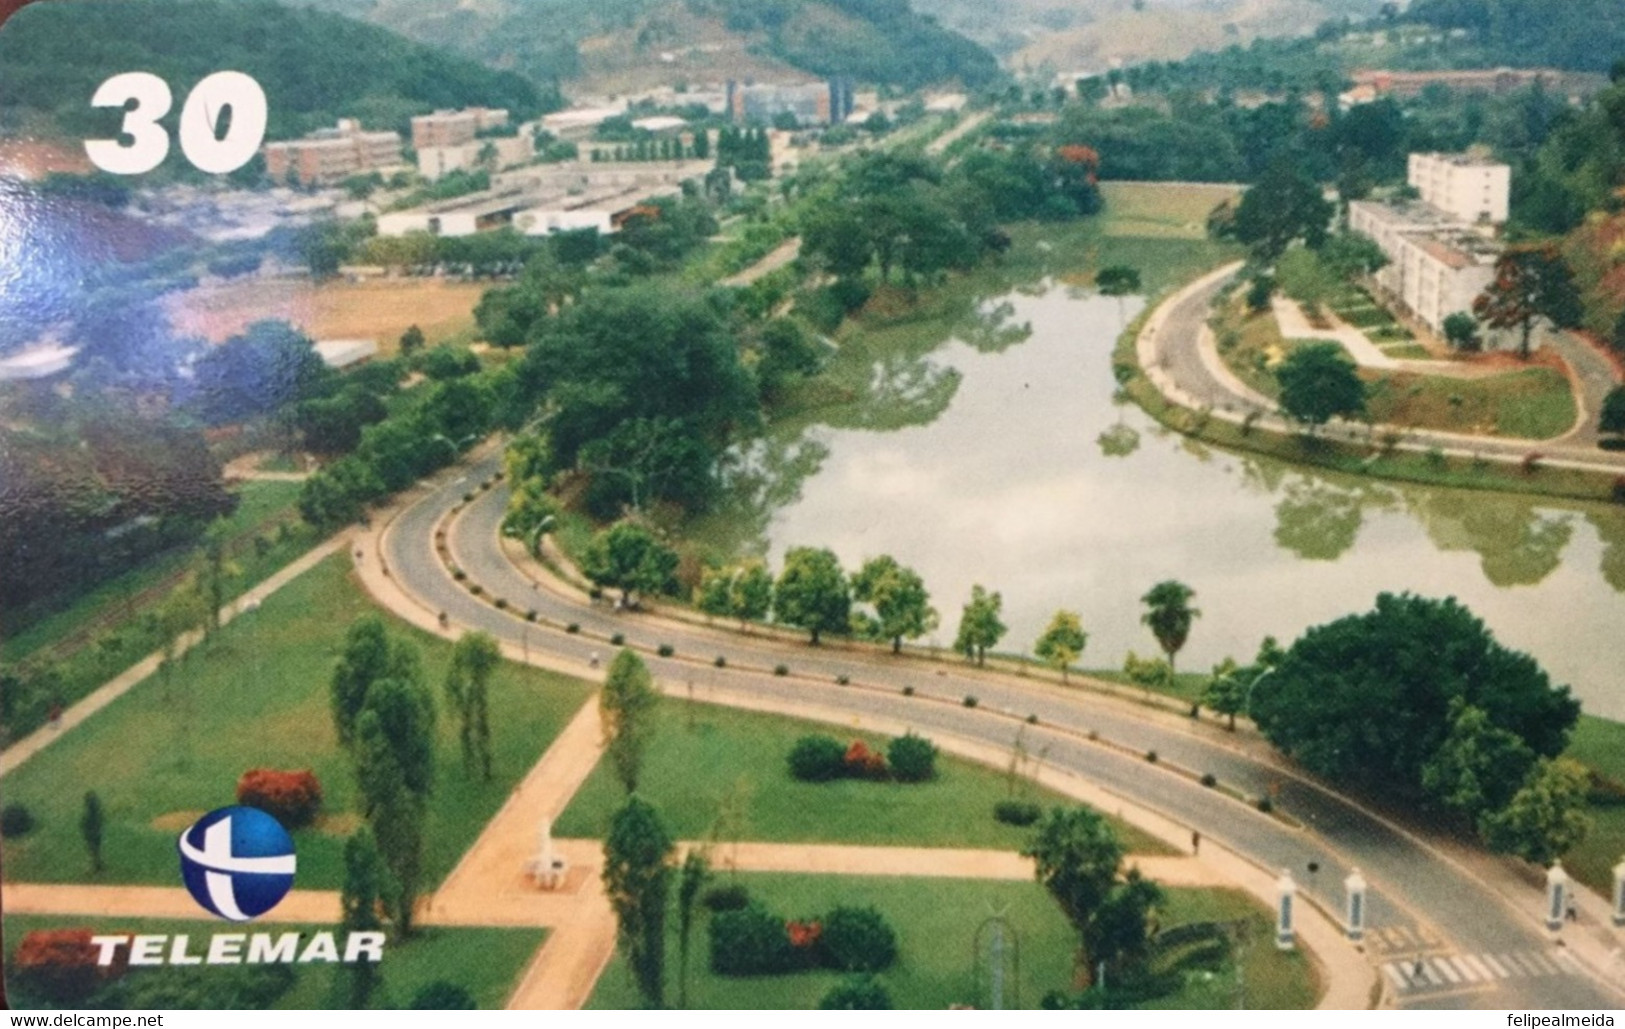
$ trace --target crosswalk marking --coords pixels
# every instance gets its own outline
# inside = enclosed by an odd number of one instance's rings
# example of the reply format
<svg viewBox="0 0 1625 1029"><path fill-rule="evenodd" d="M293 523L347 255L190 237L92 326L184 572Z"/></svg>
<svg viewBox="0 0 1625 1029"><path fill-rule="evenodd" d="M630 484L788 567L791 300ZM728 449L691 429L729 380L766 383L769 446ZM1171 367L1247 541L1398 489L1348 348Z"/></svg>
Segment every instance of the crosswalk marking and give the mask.
<svg viewBox="0 0 1625 1029"><path fill-rule="evenodd" d="M1384 962L1381 966L1382 973L1398 991L1446 988L1490 983L1497 980L1546 977L1578 972L1578 965L1571 955L1561 952L1521 951L1517 952L1458 955L1419 956Z"/></svg>

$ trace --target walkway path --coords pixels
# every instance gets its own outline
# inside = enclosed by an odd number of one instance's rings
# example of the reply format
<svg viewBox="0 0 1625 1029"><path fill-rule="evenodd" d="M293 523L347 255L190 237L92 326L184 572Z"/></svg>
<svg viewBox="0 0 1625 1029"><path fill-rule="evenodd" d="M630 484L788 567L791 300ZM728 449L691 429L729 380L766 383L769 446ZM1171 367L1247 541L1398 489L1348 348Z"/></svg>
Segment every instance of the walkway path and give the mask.
<svg viewBox="0 0 1625 1029"><path fill-rule="evenodd" d="M238 458L226 464L223 469L223 475L226 480L244 480L300 483L311 477L309 472L297 472L271 471L262 469L260 465L269 455L263 452L256 452Z"/></svg>
<svg viewBox="0 0 1625 1029"><path fill-rule="evenodd" d="M1338 320L1331 327L1321 328L1313 325L1298 303L1277 293L1272 299L1273 312L1283 338L1289 340L1305 339L1334 341L1342 345L1358 366L1382 370L1395 370L1400 363L1380 349L1360 330Z"/></svg>
<svg viewBox="0 0 1625 1029"><path fill-rule="evenodd" d="M149 655L66 710L56 726L46 725L0 753L0 778L8 773L157 671L165 655L160 651ZM245 611L257 607L259 603L320 562L348 545L351 534L344 532L319 545L221 609L220 615L221 625L227 624ZM181 637L176 654L183 654L203 640L203 634L200 629Z"/></svg>
<svg viewBox="0 0 1625 1029"><path fill-rule="evenodd" d="M745 287L789 264L799 257L803 240L799 237L792 237L747 268L736 274L720 281L720 285L730 287Z"/></svg>

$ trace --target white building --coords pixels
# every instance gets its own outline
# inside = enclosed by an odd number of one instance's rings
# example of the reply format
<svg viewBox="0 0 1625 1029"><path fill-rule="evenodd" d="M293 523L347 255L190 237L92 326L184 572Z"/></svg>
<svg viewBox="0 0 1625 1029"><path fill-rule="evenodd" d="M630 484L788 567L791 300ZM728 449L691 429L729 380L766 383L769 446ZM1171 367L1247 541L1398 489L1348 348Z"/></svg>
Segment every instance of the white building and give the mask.
<svg viewBox="0 0 1625 1029"><path fill-rule="evenodd" d="M520 232L529 236L541 236L555 233L595 229L601 236L616 233L612 212L607 210L572 210L560 208L537 208L521 212L515 216L514 227Z"/></svg>
<svg viewBox="0 0 1625 1029"><path fill-rule="evenodd" d="M1508 165L1468 154L1412 153L1409 158L1408 182L1419 191L1424 202L1463 222L1471 224L1486 223L1500 226L1508 220L1511 170Z"/></svg>
<svg viewBox="0 0 1625 1029"><path fill-rule="evenodd" d="M342 339L318 341L314 345L315 350L326 365L332 368L340 370L358 365L376 356L379 351L378 343L371 339Z"/></svg>

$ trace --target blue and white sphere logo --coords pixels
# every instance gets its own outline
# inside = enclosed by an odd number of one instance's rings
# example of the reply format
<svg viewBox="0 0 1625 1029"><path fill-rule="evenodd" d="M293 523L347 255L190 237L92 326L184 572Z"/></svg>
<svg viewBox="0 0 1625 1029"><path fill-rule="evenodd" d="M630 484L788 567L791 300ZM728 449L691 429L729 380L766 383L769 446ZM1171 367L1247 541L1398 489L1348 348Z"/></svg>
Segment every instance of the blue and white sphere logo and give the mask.
<svg viewBox="0 0 1625 1029"><path fill-rule="evenodd" d="M291 836L273 816L256 808L236 806L216 810L202 817L180 836L178 846L183 880L190 894L201 906L220 918L241 922L261 916L275 907L292 888L296 867L296 856Z"/></svg>

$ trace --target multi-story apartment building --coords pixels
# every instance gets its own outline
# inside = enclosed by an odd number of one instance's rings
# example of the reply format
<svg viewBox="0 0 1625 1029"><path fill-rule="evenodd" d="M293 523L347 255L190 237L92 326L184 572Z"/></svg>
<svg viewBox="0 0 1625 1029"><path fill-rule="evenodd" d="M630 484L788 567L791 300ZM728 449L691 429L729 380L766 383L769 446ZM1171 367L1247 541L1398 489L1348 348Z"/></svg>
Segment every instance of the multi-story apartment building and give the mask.
<svg viewBox="0 0 1625 1029"><path fill-rule="evenodd" d="M1501 247L1488 227L1505 221L1509 202L1510 168L1467 155L1412 154L1408 179L1422 199L1396 202L1357 201L1349 204L1349 230L1367 235L1379 245L1390 262L1374 276L1377 285L1393 303L1397 303L1435 331L1442 331L1444 320L1453 313L1470 312L1474 301L1491 282Z"/></svg>
<svg viewBox="0 0 1625 1029"><path fill-rule="evenodd" d="M267 143L263 151L268 176L279 182L293 181L306 186L330 185L355 175L401 165L402 145L400 134L393 132L367 132L355 119L341 119L334 128L318 130L298 140Z"/></svg>
<svg viewBox="0 0 1625 1029"><path fill-rule="evenodd" d="M444 110L411 118L412 145L415 150L456 147L472 142L479 133L506 127L509 119L509 112L504 109L489 109L476 107L456 111Z"/></svg>
<svg viewBox="0 0 1625 1029"><path fill-rule="evenodd" d="M1424 202L1464 222L1502 225L1508 220L1511 170L1509 166L1489 159L1467 154L1413 153L1408 157L1408 182L1419 191Z"/></svg>
<svg viewBox="0 0 1625 1029"><path fill-rule="evenodd" d="M754 122L769 123L782 114L791 114L803 125L840 123L848 117L854 108L854 95L851 83L841 78L801 85L741 84L731 80L726 85L727 109L734 122Z"/></svg>

